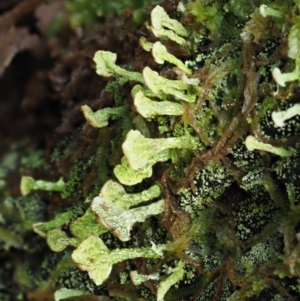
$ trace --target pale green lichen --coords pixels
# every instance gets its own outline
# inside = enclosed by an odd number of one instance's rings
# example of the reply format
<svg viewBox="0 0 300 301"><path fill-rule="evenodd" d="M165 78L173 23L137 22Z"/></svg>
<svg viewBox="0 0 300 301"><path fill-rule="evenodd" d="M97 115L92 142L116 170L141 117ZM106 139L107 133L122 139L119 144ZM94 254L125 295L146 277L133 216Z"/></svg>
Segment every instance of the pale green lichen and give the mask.
<svg viewBox="0 0 300 301"><path fill-rule="evenodd" d="M160 276L159 277L159 273L155 273L147 275L140 274L136 271L131 271L130 274L130 278L134 284L135 285L137 286L141 284L146 281L151 280L158 280Z"/></svg>
<svg viewBox="0 0 300 301"><path fill-rule="evenodd" d="M151 26L148 25L148 29L151 30L156 37L164 37L169 39L179 44L180 45L185 45L186 41L185 37L189 36L187 31L180 22L174 19L171 19L162 7L157 5L151 12Z"/></svg>
<svg viewBox="0 0 300 301"><path fill-rule="evenodd" d="M288 52L288 56L293 59L295 60L295 67L293 71L288 73L282 73L279 68L274 68L272 72L272 74L275 80L280 86L285 87L287 81L288 82L298 80L300 76L300 60L299 56L300 48L299 40L300 24L300 17L298 16L297 16L293 18L294 25L291 27L288 39L288 45L289 47Z"/></svg>
<svg viewBox="0 0 300 301"><path fill-rule="evenodd" d="M296 69L289 73L282 73L279 68L278 69L277 67L272 70L272 75L277 84L283 87L285 87L287 82L295 81L295 80L299 79L300 73L298 69Z"/></svg>
<svg viewBox="0 0 300 301"><path fill-rule="evenodd" d="M126 241L130 240L130 232L134 224L138 222L144 222L146 218L147 218L153 215L161 214L164 209L164 200L157 201L151 204L136 208L127 210L121 208L100 197L95 197L91 205L91 209L96 215L99 222L110 231L115 235L122 241Z"/></svg>
<svg viewBox="0 0 300 301"><path fill-rule="evenodd" d="M185 64L173 55L168 52L166 47L159 42L155 42L152 47L152 54L155 60L158 64L164 64L165 62L166 61L176 66L187 74L191 74L191 72L185 65Z"/></svg>
<svg viewBox="0 0 300 301"><path fill-rule="evenodd" d="M272 114L272 118L276 126L281 127L282 127L285 125L285 121L297 115L300 115L300 104L295 104L290 108L284 111L277 112L273 112Z"/></svg>
<svg viewBox="0 0 300 301"><path fill-rule="evenodd" d="M194 137L188 135L179 137L167 138L156 138L158 139L145 138L139 131L131 130L127 135L126 139L122 146L124 154L128 160L129 165L132 169L137 170L145 168L149 162L156 161L157 156L159 160L160 154L170 149L187 149L196 150L198 146L198 140Z"/></svg>
<svg viewBox="0 0 300 301"><path fill-rule="evenodd" d="M161 281L158 285L157 292L157 301L163 301L166 294L171 287L182 279L184 275L184 265L183 261L179 261L176 267L174 268L170 271L170 275L165 279Z"/></svg>
<svg viewBox="0 0 300 301"><path fill-rule="evenodd" d="M131 186L137 184L141 182L146 178L147 178L151 177L152 173L152 164L148 164L145 168L137 170L132 169L129 165L128 159L124 156L121 160L121 164L116 165L114 169L114 173L117 178L122 184ZM169 159L170 157L168 152L163 152L163 156L160 156L159 161L165 161ZM155 163L157 162L153 162L153 164Z"/></svg>
<svg viewBox="0 0 300 301"><path fill-rule="evenodd" d="M71 222L70 226L70 230L73 236L82 240L93 234L97 234L100 235L107 232L107 229L97 222L95 215L92 212L90 208L88 208L84 215Z"/></svg>
<svg viewBox="0 0 300 301"><path fill-rule="evenodd" d="M74 214L72 211L68 211L56 215L54 219L50 221L46 222L39 222L35 223L32 225L33 231L40 235L40 236L45 237L47 232L51 230L55 229L70 221Z"/></svg>
<svg viewBox="0 0 300 301"><path fill-rule="evenodd" d="M103 199L109 204L112 204L117 207L126 210L133 206L139 205L139 204L153 199L159 197L161 193L161 189L158 185L154 185L147 189L139 193L134 193L130 194L126 192L123 186L118 183L111 180L108 180L103 186L99 195Z"/></svg>
<svg viewBox="0 0 300 301"><path fill-rule="evenodd" d="M163 92L157 93L152 92L150 89L143 87L140 85L136 85L132 88L131 93L133 99L138 92L142 92L145 96L150 98L153 99L157 99L157 98L164 101L168 99L168 95L167 95L164 93Z"/></svg>
<svg viewBox="0 0 300 301"><path fill-rule="evenodd" d="M191 103L195 102L197 96L198 96L200 88L183 82L180 80L173 80L167 79L161 76L155 71L151 70L148 66L143 69L143 75L145 82L147 86L153 93L158 94L162 92L173 96L178 99Z"/></svg>
<svg viewBox="0 0 300 301"><path fill-rule="evenodd" d="M96 128L101 128L107 126L110 119L114 120L120 118L125 115L127 111L126 107L108 108L101 109L95 112L93 112L91 108L89 106L85 105L81 107L81 109L88 123L92 126Z"/></svg>
<svg viewBox="0 0 300 301"><path fill-rule="evenodd" d="M93 59L96 64L96 73L99 75L107 77L114 76L119 76L129 80L138 81L136 82L144 83L143 77L142 77L141 73L128 71L116 65L117 54L107 51L98 50L95 54Z"/></svg>
<svg viewBox="0 0 300 301"><path fill-rule="evenodd" d="M246 138L245 143L246 146L249 151L258 150L260 150L276 154L277 155L283 157L288 157L292 155L292 150L288 150L284 148L280 147L276 147L271 145L271 144L264 143L255 138L255 137L251 135Z"/></svg>
<svg viewBox="0 0 300 301"><path fill-rule="evenodd" d="M175 102L165 101L155 101L148 98L144 95L142 91L138 91L135 95L134 100L134 104L136 109L139 114L145 118L149 118L154 117L160 115L168 115L179 116L183 115L184 111L184 106L180 104Z"/></svg>
<svg viewBox="0 0 300 301"><path fill-rule="evenodd" d="M140 47L144 49L145 51L150 52L153 46L153 43L149 42L145 37L141 37L139 40L139 43Z"/></svg>
<svg viewBox="0 0 300 301"><path fill-rule="evenodd" d="M60 229L52 229L54 230L49 230L46 235L46 240L49 247L52 251L56 252L60 252L64 250L67 246L71 246L76 247L78 246L80 241L78 239L74 238L69 238L65 232Z"/></svg>
<svg viewBox="0 0 300 301"><path fill-rule="evenodd" d="M165 62L166 61L176 66L185 73L190 75L192 73L190 69L180 60L176 57L170 53L168 51L166 47L158 41L159 42L152 43L148 41L145 37L141 37L139 40L139 44L145 51L150 52L152 49L152 54L155 60L158 64L164 64Z"/></svg>
<svg viewBox="0 0 300 301"><path fill-rule="evenodd" d="M137 258L141 257L146 258L159 258L160 256L155 253L151 248L122 249L116 249L109 251L107 247L99 237L94 236L90 236L85 240L84 240L72 254L72 258L79 268L88 272L90 277L95 283L97 285L101 285L109 276L113 265L117 263L125 260Z"/></svg>
<svg viewBox="0 0 300 301"><path fill-rule="evenodd" d="M104 227L115 235L122 241L128 241L130 238L130 232L133 226L137 222L142 222L150 216L162 213L164 209L164 201L162 200L156 202L145 206L129 209L129 208L158 197L161 193L160 189L158 185L154 185L148 189L136 194L127 194L122 186L116 182L109 179L102 188L99 197L95 197L92 202L91 207L92 212L95 214L98 220Z"/></svg>
<svg viewBox="0 0 300 301"><path fill-rule="evenodd" d="M26 195L33 190L37 190L52 191L59 192L64 196L65 194L66 184L63 179L64 178L60 178L57 182L52 182L41 180L36 180L31 177L27 176L22 176L20 187L22 195Z"/></svg>
<svg viewBox="0 0 300 301"><path fill-rule="evenodd" d="M57 301L58 301L75 297L75 298L80 296L89 295L84 291L72 289L62 288L58 290L54 293L54 300Z"/></svg>
<svg viewBox="0 0 300 301"><path fill-rule="evenodd" d="M260 12L263 17L271 16L277 18L281 18L285 15L283 13L268 6L264 4L262 4L259 8Z"/></svg>

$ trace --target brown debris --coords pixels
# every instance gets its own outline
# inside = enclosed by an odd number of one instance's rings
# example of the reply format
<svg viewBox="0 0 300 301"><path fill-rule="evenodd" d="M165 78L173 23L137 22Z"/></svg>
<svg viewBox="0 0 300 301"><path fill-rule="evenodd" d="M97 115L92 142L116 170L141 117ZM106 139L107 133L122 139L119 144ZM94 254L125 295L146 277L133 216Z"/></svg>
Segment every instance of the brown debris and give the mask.
<svg viewBox="0 0 300 301"><path fill-rule="evenodd" d="M30 34L27 28L21 28L23 27L18 28L13 25L9 27L1 27L2 20L0 20L0 77L8 66L17 53L25 50L29 50L34 53L38 53L38 50L40 46L40 40L38 36L34 34ZM5 16L2 18L6 19Z"/></svg>
<svg viewBox="0 0 300 301"><path fill-rule="evenodd" d="M46 36L48 33L51 26L53 22L56 18L64 13L65 13L64 2L62 1L51 1L51 2L46 4L46 3L39 5L35 11L35 17L37 18L38 22L37 21L37 26L41 33Z"/></svg>
<svg viewBox="0 0 300 301"><path fill-rule="evenodd" d="M4 70L9 64L14 56L19 52L25 49L35 50L39 45L39 40L38 36L34 34L30 34L27 28L22 27L18 27L18 23L22 23L22 20L32 13L37 6L41 3L41 0L30 0L22 2L16 6L10 11L4 14L0 18L0 76Z"/></svg>

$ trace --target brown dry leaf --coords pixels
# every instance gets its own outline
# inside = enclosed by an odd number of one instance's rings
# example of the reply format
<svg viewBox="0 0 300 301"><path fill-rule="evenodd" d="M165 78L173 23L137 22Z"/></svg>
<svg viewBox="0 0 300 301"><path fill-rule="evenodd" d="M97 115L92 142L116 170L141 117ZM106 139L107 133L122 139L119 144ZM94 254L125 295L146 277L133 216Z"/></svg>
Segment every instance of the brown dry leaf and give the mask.
<svg viewBox="0 0 300 301"><path fill-rule="evenodd" d="M12 10L4 14L0 18L0 77L6 68L7 68L14 57L18 52L29 49L37 53L40 45L40 38L36 35L30 34L27 28L17 27L14 25L18 22L25 16L31 13L35 8L42 0L27 0L29 1L24 1L18 5Z"/></svg>
<svg viewBox="0 0 300 301"><path fill-rule="evenodd" d="M24 50L33 50L38 49L40 44L40 40L37 35L30 35L27 28L22 28L10 27L8 32L1 32L0 35L0 76L10 63L16 54Z"/></svg>
<svg viewBox="0 0 300 301"><path fill-rule="evenodd" d="M35 10L35 8L44 0L26 0L28 1L23 0L20 4L16 5L13 9L2 15L1 14L0 21L0 32L4 32L9 28L14 25L19 21L25 16L31 13Z"/></svg>
<svg viewBox="0 0 300 301"><path fill-rule="evenodd" d="M64 1L58 0L60 1L51 1L50 3L46 4L46 3L41 5L36 9L35 14L36 18L38 19L37 26L39 30L40 30L42 34L47 35L51 26L55 20L58 16L65 13L65 8Z"/></svg>
<svg viewBox="0 0 300 301"><path fill-rule="evenodd" d="M6 10L12 7L18 3L19 2L24 0L4 0L6 1L1 1L0 4L0 8L1 12L2 10Z"/></svg>

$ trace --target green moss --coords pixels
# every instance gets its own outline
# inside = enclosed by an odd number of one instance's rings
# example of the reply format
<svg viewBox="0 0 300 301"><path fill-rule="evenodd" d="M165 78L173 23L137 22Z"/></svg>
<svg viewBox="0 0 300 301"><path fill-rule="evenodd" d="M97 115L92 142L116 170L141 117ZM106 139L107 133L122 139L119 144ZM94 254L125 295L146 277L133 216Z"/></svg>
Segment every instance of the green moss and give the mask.
<svg viewBox="0 0 300 301"><path fill-rule="evenodd" d="M132 7L135 9L143 8L149 2L159 2L161 1L141 0L143 1L133 0L126 0L105 2L101 2L97 3L91 0L74 0L70 1L67 1L67 8L71 16L71 26L83 26L81 25L89 26L95 28L98 20L100 17L104 17L111 13L117 12L118 14L122 14L124 10L128 7ZM136 17L136 21L140 19Z"/></svg>
<svg viewBox="0 0 300 301"><path fill-rule="evenodd" d="M23 249L29 251L29 246L26 240L27 236L32 230L32 224L37 222L41 222L46 220L47 216L46 211L46 205L41 198L37 195L33 195L29 197L20 197L16 198L8 197L2 202L0 204L1 211L0 234L0 248L7 250L13 247L14 248Z"/></svg>
<svg viewBox="0 0 300 301"><path fill-rule="evenodd" d="M247 268L249 271L249 266L251 266L252 272L255 273L255 270L265 264L272 264L270 263L276 264L280 257L280 253L282 252L282 243L281 239L282 239L280 235L275 235L269 237L261 242L260 242L255 245L249 250L244 253L236 262L236 267L239 272L245 272Z"/></svg>
<svg viewBox="0 0 300 301"><path fill-rule="evenodd" d="M288 158L278 160L278 161L274 167L274 170L278 176L279 179L284 185L287 193L290 206L291 209L300 204L300 191L299 184L300 180L299 176L300 164L299 166L300 149L300 145L297 144L292 156Z"/></svg>
<svg viewBox="0 0 300 301"><path fill-rule="evenodd" d="M218 280L218 278L213 281L204 289L199 294L196 300L197 301L203 301L212 299L215 296L218 285L219 278ZM233 290L232 284L231 284L230 280L226 277L222 286L219 300L224 301L228 300L228 297L232 294Z"/></svg>
<svg viewBox="0 0 300 301"><path fill-rule="evenodd" d="M199 208L201 208L203 204L209 203L219 198L226 190L231 184L233 180L230 174L222 164L219 162L211 164L204 169L195 174L194 181L195 188L193 192L189 189L184 189L179 192L179 201L183 209L188 212L191 213Z"/></svg>
<svg viewBox="0 0 300 301"><path fill-rule="evenodd" d="M235 234L239 240L245 241L250 238L254 235L262 232L267 225L277 220L279 216L279 211L274 202L270 199L265 199L258 196L258 198L248 197L241 201L233 207L233 213L235 217L236 223L236 229Z"/></svg>
<svg viewBox="0 0 300 301"><path fill-rule="evenodd" d="M56 285L70 289L76 289L84 291L87 291L93 294L99 295L103 294L105 295L107 294L107 290L106 285L98 286L88 277L87 273L84 272L79 270L78 268L74 266L75 267L70 267L64 270L59 276L56 281Z"/></svg>
<svg viewBox="0 0 300 301"><path fill-rule="evenodd" d="M197 22L198 22L202 24L211 32L212 36L215 35L221 26L223 17L221 5L217 3L213 3L213 1L193 1L193 2L188 3L187 8L190 13L195 16L196 23Z"/></svg>

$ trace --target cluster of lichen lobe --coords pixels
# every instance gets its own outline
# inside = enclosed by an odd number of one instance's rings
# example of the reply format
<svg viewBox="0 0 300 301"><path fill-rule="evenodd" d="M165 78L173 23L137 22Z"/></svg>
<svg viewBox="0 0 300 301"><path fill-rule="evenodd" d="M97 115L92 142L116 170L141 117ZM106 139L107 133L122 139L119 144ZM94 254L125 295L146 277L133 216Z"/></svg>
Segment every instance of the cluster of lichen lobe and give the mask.
<svg viewBox="0 0 300 301"><path fill-rule="evenodd" d="M113 300L233 300L260 301L298 300L300 293L300 237L299 233L300 211L300 114L299 110L300 42L299 1L252 1L240 0L206 1L196 0L179 3L176 11L169 9L168 14L158 10L165 22L152 17L140 30L146 37L141 37L136 52L147 59L147 64L138 64L132 57L132 65L118 66L116 53L100 50L95 55L96 71L99 75L109 77L105 92L113 91L109 106L96 111L97 104L82 103L81 109L88 123L79 131L82 136L81 149L96 150L87 163L82 161L86 154L79 155L64 181L45 182L23 177L22 193L27 195L17 200L7 198L1 207L5 213L1 220L0 237L5 237L0 249L19 248L25 243L24 252L30 253L30 260L21 265L16 274L16 282L27 289L29 301L56 294L55 301L69 297L78 298ZM52 219L46 220L44 203L30 190L58 191L64 203ZM44 239L52 252L46 252L40 269L34 268L34 255L45 246ZM29 213L27 208L20 208L20 202L30 202L33 211L42 213L38 216ZM25 239L32 223L38 242ZM73 142L67 142L62 152L72 158ZM6 263L0 274L0 281L14 268ZM16 217L24 227L17 227L10 221ZM88 140L84 135L92 132L93 138ZM138 65L144 70L131 70ZM53 150L53 161L57 160Z"/></svg>
<svg viewBox="0 0 300 301"><path fill-rule="evenodd" d="M162 81L166 88L155 91L173 95L188 102L178 114L164 114L178 117L157 117L149 114L152 104L144 98L139 98L148 109L146 114L137 104L136 93L132 93L135 99L136 110L156 126L157 130L151 133L151 139L178 136L186 134L199 138L197 149L190 152L177 152L172 164L165 165L166 171L157 170L166 200L166 208L161 222L174 241L173 252L187 263L192 262L194 278L200 279L201 285L184 279L178 285L178 292L188 292L199 300L296 300L300 290L289 278L298 276L298 263L293 262L292 258L298 258L297 226L298 222L299 190L298 161L299 147L296 143L300 128L297 115L278 129L271 117L272 112L292 107L297 96L297 83L291 83L288 89L279 88L276 83L283 85L274 72L272 78L271 71L283 65L283 58L278 50L288 49L286 37L291 29L286 24L293 14L298 14L298 8L295 4L292 11L288 11L287 6L274 3L272 9L258 2L252 7L242 1L241 10L237 10L235 0L217 4L194 1L186 5L187 11L195 17L187 47L192 56L185 64L194 71L191 77L200 81L200 92L196 100L189 101L187 89L178 82L176 93L167 90L168 80ZM132 151L149 161L151 156L144 152L143 142L137 142ZM239 26L240 31L233 31L231 37L222 27L227 21ZM136 166L132 162L129 167L134 169L143 158L136 157ZM152 89L147 80L153 75L148 73L143 75L146 83ZM165 65L159 71L162 75L171 66ZM164 96L157 95L162 99L162 116L164 111ZM142 40L143 48L153 47ZM184 216L188 216L184 223L179 222ZM187 97L181 96L184 89ZM173 226L168 222L174 220ZM204 267L198 270L197 265ZM166 161L166 156L161 161Z"/></svg>

